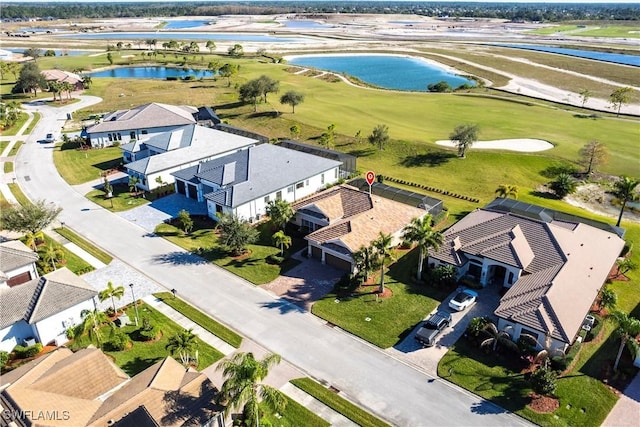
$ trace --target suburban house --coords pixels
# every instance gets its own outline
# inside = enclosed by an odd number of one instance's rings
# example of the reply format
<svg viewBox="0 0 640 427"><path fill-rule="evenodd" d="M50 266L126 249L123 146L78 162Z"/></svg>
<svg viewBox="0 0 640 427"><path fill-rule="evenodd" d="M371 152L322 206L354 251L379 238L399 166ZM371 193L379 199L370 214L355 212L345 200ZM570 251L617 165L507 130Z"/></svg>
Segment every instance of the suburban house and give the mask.
<svg viewBox="0 0 640 427"><path fill-rule="evenodd" d="M130 109L114 111L105 115L100 122L88 127L86 131L89 144L93 147L106 147L116 144L126 144L130 142L160 134L188 125L195 125L197 121L194 116L199 111L195 108L188 106L177 106L158 103L150 103Z"/></svg>
<svg viewBox="0 0 640 427"><path fill-rule="evenodd" d="M136 176L139 180L138 187L144 190L149 191L160 186L173 183L174 181L172 173L195 165L251 147L257 144L257 140L193 124L173 129L165 132L142 138L121 146L125 162L125 166L128 176Z"/></svg>
<svg viewBox="0 0 640 427"><path fill-rule="evenodd" d="M38 277L36 266L36 262L39 257L37 253L18 240L12 240L0 243L0 290L9 287L20 285Z"/></svg>
<svg viewBox="0 0 640 427"><path fill-rule="evenodd" d="M74 91L84 89L84 85L82 77L77 74L70 72L56 69L47 70L41 71L41 74L47 82L64 83L69 83Z"/></svg>
<svg viewBox="0 0 640 427"><path fill-rule="evenodd" d="M507 289L495 312L500 330L507 330L515 341L524 333L538 339L538 345L563 350L575 340L589 311L624 245L620 230L602 223L598 223L509 199L497 199L485 207L473 211L444 232L444 242L436 253L431 254L428 261L430 266L451 265L457 269L459 278L466 276L484 286L496 286Z"/></svg>
<svg viewBox="0 0 640 427"><path fill-rule="evenodd" d="M341 162L269 144L262 144L174 172L176 192L190 198L206 203L209 217L216 219L216 213L231 213L250 222L260 219L270 201L280 199L292 202L316 192L322 188L338 181Z"/></svg>
<svg viewBox="0 0 640 427"><path fill-rule="evenodd" d="M325 263L350 272L355 270L352 254L378 238L380 232L391 235L393 239L392 244L400 244L403 228L415 218L422 217L430 212L425 209L394 201L381 196L360 191L356 188L348 185L339 185L292 204L296 214L292 221L304 231L311 232L305 238L308 243L308 255Z"/></svg>
<svg viewBox="0 0 640 427"><path fill-rule="evenodd" d="M81 312L86 309L91 311L95 308L93 298L98 294L89 284L64 267L57 270L19 285L8 288L0 288L0 350L10 351L17 345L32 345L38 342L45 344L53 342L58 346L67 342L66 329L81 322Z"/></svg>
<svg viewBox="0 0 640 427"><path fill-rule="evenodd" d="M74 353L66 348L60 348L2 375L0 379L0 403L5 412L0 425L67 426L65 425L98 427L111 426L121 427L164 426L196 426L224 427L222 408L214 403L218 391L205 375L191 369L186 369L171 357L167 357L131 378L118 367L99 349L90 347Z"/></svg>

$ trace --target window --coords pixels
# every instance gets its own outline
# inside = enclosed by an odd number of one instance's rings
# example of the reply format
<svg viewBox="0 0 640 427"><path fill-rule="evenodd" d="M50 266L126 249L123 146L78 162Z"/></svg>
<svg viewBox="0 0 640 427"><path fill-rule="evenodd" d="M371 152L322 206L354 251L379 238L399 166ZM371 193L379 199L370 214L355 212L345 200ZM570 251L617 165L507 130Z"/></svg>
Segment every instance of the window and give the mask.
<svg viewBox="0 0 640 427"><path fill-rule="evenodd" d="M325 182L325 176L324 174L325 173L321 174L321 184L324 184Z"/></svg>
<svg viewBox="0 0 640 427"><path fill-rule="evenodd" d="M223 211L222 205L216 204L215 207L216 213L222 213L222 209Z"/></svg>
<svg viewBox="0 0 640 427"><path fill-rule="evenodd" d="M135 131L131 131L130 134L130 139L136 139L136 135Z"/></svg>
<svg viewBox="0 0 640 427"><path fill-rule="evenodd" d="M278 191L277 193L276 191L276 200L282 200L282 191Z"/></svg>
<svg viewBox="0 0 640 427"><path fill-rule="evenodd" d="M308 178L305 182L305 186L309 186L309 181Z"/></svg>
<svg viewBox="0 0 640 427"><path fill-rule="evenodd" d="M117 133L117 140L119 141L123 140L122 139L121 133Z"/></svg>
<svg viewBox="0 0 640 427"><path fill-rule="evenodd" d="M148 131L146 130L143 130L142 129L141 134L145 135L148 134Z"/></svg>
<svg viewBox="0 0 640 427"><path fill-rule="evenodd" d="M108 134L108 138L111 143L113 141L113 137L112 134Z"/></svg>
<svg viewBox="0 0 640 427"><path fill-rule="evenodd" d="M264 199L264 203L267 204L269 203L270 199L270 197L269 196L265 196Z"/></svg>
<svg viewBox="0 0 640 427"><path fill-rule="evenodd" d="M300 182L298 183L297 183L295 187L297 188L295 189L300 189L304 187L305 183L304 182Z"/></svg>
<svg viewBox="0 0 640 427"><path fill-rule="evenodd" d="M294 191L294 186L289 186L287 189L287 193L293 193Z"/></svg>
<svg viewBox="0 0 640 427"><path fill-rule="evenodd" d="M338 177L338 169L334 169L334 178L337 179Z"/></svg>

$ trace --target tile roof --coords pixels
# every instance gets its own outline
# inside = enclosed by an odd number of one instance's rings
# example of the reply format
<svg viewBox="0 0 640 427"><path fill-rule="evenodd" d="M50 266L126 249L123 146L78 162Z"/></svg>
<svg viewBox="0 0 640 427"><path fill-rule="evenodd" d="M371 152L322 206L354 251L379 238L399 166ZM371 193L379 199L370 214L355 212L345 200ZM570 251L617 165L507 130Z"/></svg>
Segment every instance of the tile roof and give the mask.
<svg viewBox="0 0 640 427"><path fill-rule="evenodd" d="M187 132L183 129L177 132L184 138L191 139L187 142L174 143L184 147L141 159L124 165L128 170L144 174L149 174L177 167L186 167L193 164L242 149L257 143L257 140L240 136L201 126L194 125L190 127L192 131Z"/></svg>
<svg viewBox="0 0 640 427"><path fill-rule="evenodd" d="M26 314L29 310L29 306L39 281L39 279L34 279L18 286L0 289L0 329L4 328L25 319Z"/></svg>
<svg viewBox="0 0 640 427"><path fill-rule="evenodd" d="M352 253L369 244L378 237L379 233L394 234L403 229L412 219L426 215L428 211L374 195L370 197L368 194L347 186L337 186L327 191L321 192L309 198L293 203L294 209L308 209L312 206L319 210L324 206L327 211L327 217L336 213L340 213L340 209L344 209L343 214L337 221L306 236L307 240L323 245L331 244L340 246ZM341 198L338 204L336 196Z"/></svg>
<svg viewBox="0 0 640 427"><path fill-rule="evenodd" d="M156 128L156 127L177 126L191 124L195 124L194 114L197 113L197 109L189 106L179 106L157 103L150 103L126 110L120 110L107 114L101 122L89 127L87 130L88 134L94 133Z"/></svg>
<svg viewBox="0 0 640 427"><path fill-rule="evenodd" d="M82 82L82 78L77 74L71 72L55 69L50 70L45 70L41 71L41 73L47 81L54 81L62 83L67 82L73 85Z"/></svg>
<svg viewBox="0 0 640 427"><path fill-rule="evenodd" d="M609 231L578 222L557 221L548 216L548 221L532 217L526 217L507 212L497 212L487 208L474 211L444 232L444 242L439 251L431 257L456 266L463 266L470 255L489 259L521 269L523 273L502 298L499 306L495 312L497 316L546 333L567 343L571 342L581 327L583 320L625 243L613 230Z"/></svg>
<svg viewBox="0 0 640 427"><path fill-rule="evenodd" d="M38 260L39 255L19 240L12 240L0 243L0 272L6 273L21 267L29 265Z"/></svg>

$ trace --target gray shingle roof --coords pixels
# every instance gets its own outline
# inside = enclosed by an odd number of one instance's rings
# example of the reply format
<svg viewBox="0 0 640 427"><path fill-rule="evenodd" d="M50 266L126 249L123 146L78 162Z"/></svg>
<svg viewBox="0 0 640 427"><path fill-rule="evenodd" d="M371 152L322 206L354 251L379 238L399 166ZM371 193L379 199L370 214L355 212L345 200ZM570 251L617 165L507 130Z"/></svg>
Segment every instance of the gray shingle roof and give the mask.
<svg viewBox="0 0 640 427"><path fill-rule="evenodd" d="M38 260L39 256L23 243L17 240L13 240L0 243L0 273L5 273L30 264Z"/></svg>
<svg viewBox="0 0 640 427"><path fill-rule="evenodd" d="M196 125L193 125L191 136L188 146L152 156L126 164L125 166L128 170L144 174L149 174L163 171L168 169L187 165L245 148L258 142L257 140L244 137ZM187 138L189 134L182 129L182 137Z"/></svg>
<svg viewBox="0 0 640 427"><path fill-rule="evenodd" d="M28 310L30 302L33 296L38 283L38 278L10 288L5 288L0 291L0 330L15 323L25 319L25 315Z"/></svg>
<svg viewBox="0 0 640 427"><path fill-rule="evenodd" d="M193 124L196 122L193 115L198 112L196 108L188 106L177 106L158 103L150 103L126 110L120 110L110 113L103 118L103 121L86 129L89 134L102 132L125 131L140 129L149 129L158 127L175 126Z"/></svg>

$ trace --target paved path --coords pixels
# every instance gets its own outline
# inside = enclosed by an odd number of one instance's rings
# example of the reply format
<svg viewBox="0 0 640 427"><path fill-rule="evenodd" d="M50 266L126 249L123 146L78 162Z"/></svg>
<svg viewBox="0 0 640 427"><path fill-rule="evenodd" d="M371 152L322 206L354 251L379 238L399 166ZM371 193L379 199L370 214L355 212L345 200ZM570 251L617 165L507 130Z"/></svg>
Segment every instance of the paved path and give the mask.
<svg viewBox="0 0 640 427"><path fill-rule="evenodd" d="M636 427L640 425L640 373L638 373L633 380L627 387L612 410L608 415L603 424L603 427Z"/></svg>
<svg viewBox="0 0 640 427"><path fill-rule="evenodd" d="M529 424L524 420L485 400L437 378L426 375L394 357L335 328L328 328L322 320L212 264L206 262L159 237L150 237L148 231L90 202L61 179L51 160L51 151L28 139L16 158L16 177L25 194L32 199L44 198L64 207L59 218L80 234L168 289L175 288L186 300L214 318L232 327L261 346L283 356L288 362L313 378L318 378L337 389L350 400L395 425L408 426L437 425L496 426ZM47 129L55 129L57 121L64 122L67 112L98 102L97 98L83 97L79 103L58 108L36 105L43 117L35 130L36 135Z"/></svg>

